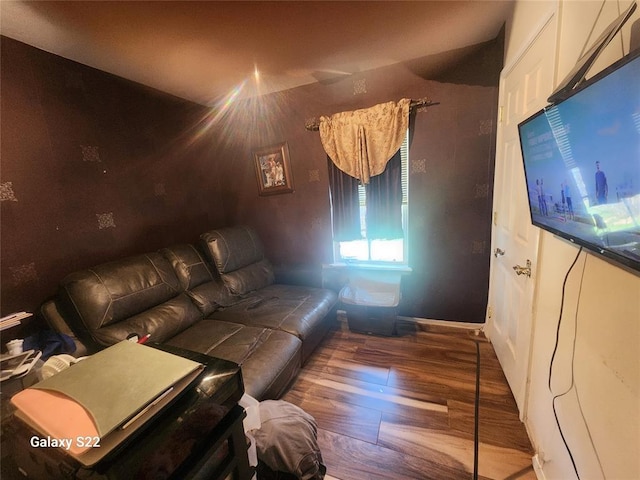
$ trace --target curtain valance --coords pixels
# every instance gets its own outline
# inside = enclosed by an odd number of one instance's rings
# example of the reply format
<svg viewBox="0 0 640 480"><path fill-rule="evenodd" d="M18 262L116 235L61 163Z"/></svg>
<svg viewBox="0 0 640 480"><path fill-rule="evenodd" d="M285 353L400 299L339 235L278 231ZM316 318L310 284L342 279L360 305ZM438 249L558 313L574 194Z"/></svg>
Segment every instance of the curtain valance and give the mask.
<svg viewBox="0 0 640 480"><path fill-rule="evenodd" d="M353 177L358 179L364 184L368 184L371 177L383 173L387 163L399 149L405 138L409 120L410 99L403 99L398 102L387 102L370 108L338 113L328 117L320 117L319 129L322 145L328 155L336 166L342 171Z"/></svg>

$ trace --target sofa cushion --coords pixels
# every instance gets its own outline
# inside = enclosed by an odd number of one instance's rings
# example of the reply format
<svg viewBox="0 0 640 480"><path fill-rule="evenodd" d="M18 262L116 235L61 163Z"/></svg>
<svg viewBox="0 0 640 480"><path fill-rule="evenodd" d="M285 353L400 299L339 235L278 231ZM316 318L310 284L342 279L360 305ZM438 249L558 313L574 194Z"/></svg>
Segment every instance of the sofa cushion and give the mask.
<svg viewBox="0 0 640 480"><path fill-rule="evenodd" d="M196 287L212 280L213 277L208 265L194 246L190 244L183 244L161 249L160 252L169 262L173 268L180 286L184 290L190 290Z"/></svg>
<svg viewBox="0 0 640 480"><path fill-rule="evenodd" d="M140 335L151 334L154 341L161 342L171 337L202 318L202 314L182 290L172 267L162 255L154 252L107 263L69 275L61 283L61 303L68 314L70 326L84 341L88 341L95 346L107 346L126 338L129 333L135 333Z"/></svg>
<svg viewBox="0 0 640 480"><path fill-rule="evenodd" d="M204 315L208 315L220 306L231 305L238 301L229 292L220 279L216 276L195 246L188 244L182 244L160 250L163 255L170 263L174 269L181 287Z"/></svg>
<svg viewBox="0 0 640 480"><path fill-rule="evenodd" d="M181 286L203 313L207 315L219 308L226 307L245 301L245 295L234 295L228 289L213 266L206 261L201 253L194 245L184 244L163 249L160 251L170 262L175 270Z"/></svg>
<svg viewBox="0 0 640 480"><path fill-rule="evenodd" d="M301 364L301 340L285 332L255 327L250 327L236 323L204 319L166 342L167 344L191 350L238 363L241 367L246 393L259 400L270 398L278 398L297 374Z"/></svg>
<svg viewBox="0 0 640 480"><path fill-rule="evenodd" d="M334 312L337 302L337 293L331 290L304 286L273 284L252 293L241 303L216 310L207 316L211 319L230 321L246 325L281 330L296 336L303 341L303 362L306 360L326 333L335 317Z"/></svg>
<svg viewBox="0 0 640 480"><path fill-rule="evenodd" d="M238 226L219 229L204 233L200 237L204 250L219 273L226 287L234 294L241 295L264 287L274 283L275 279L273 268L264 255L262 243L253 229L245 226Z"/></svg>

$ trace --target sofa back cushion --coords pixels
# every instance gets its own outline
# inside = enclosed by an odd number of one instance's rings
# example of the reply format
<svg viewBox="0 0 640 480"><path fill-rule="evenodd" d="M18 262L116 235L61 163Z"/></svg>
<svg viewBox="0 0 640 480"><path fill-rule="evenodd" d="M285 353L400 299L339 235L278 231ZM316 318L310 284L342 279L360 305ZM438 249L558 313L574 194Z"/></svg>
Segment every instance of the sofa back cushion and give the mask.
<svg viewBox="0 0 640 480"><path fill-rule="evenodd" d="M181 288L177 277L171 265L160 253L154 252L107 263L69 275L62 281L60 298L68 317L71 328L84 340L88 340L100 346L107 346L126 338L131 332L140 335L151 334L153 341L163 342L183 330L201 318L201 313Z"/></svg>
<svg viewBox="0 0 640 480"><path fill-rule="evenodd" d="M224 307L237 303L238 299L231 296L216 272L212 270L201 254L193 244L182 244L160 250L161 254L169 261L175 272L181 287L197 306L204 316L209 315L219 307Z"/></svg>
<svg viewBox="0 0 640 480"><path fill-rule="evenodd" d="M220 275L225 285L232 294L241 295L264 287L274 283L275 277L272 266L264 255L262 243L254 230L246 226L238 226L214 230L201 235L202 246Z"/></svg>

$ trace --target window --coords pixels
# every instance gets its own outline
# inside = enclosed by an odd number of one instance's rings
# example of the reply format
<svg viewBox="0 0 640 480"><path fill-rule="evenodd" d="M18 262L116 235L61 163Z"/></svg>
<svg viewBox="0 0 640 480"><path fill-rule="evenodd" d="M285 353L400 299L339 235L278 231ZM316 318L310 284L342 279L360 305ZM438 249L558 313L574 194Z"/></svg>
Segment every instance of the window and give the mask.
<svg viewBox="0 0 640 480"><path fill-rule="evenodd" d="M406 254L407 250L408 214L408 131L401 148L402 208L402 227L405 238L389 240L374 240L368 239L365 219L366 213L366 195L365 186L361 184L358 188L360 209L360 228L363 239L350 241L334 242L334 257L337 262L366 262L407 264Z"/></svg>

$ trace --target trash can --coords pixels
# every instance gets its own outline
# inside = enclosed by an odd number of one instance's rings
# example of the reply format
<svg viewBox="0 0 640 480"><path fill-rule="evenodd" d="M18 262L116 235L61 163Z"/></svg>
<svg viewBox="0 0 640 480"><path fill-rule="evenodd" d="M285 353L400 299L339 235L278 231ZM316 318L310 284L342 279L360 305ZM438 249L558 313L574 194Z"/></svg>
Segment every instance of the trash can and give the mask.
<svg viewBox="0 0 640 480"><path fill-rule="evenodd" d="M364 271L350 274L348 283L342 288L339 294L339 299L346 314L348 327L351 331L375 335L392 336L395 332L395 324L397 316L397 309L400 299L400 284L401 274L396 272L376 272Z"/></svg>

